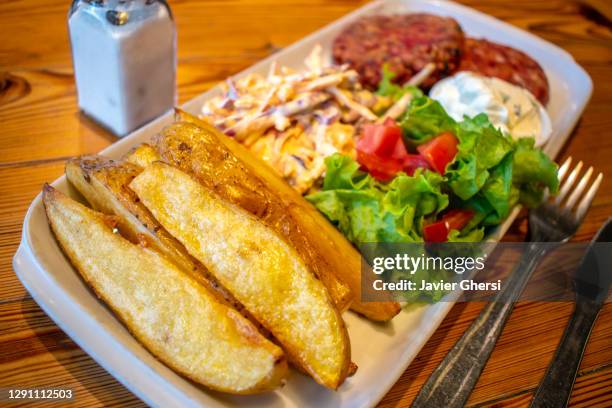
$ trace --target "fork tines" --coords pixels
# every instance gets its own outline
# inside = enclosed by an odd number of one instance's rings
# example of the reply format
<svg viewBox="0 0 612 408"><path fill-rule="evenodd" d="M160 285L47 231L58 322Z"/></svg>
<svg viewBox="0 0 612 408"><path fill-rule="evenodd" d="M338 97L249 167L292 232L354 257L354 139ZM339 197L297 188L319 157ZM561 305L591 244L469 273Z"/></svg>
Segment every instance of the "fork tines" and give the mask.
<svg viewBox="0 0 612 408"><path fill-rule="evenodd" d="M589 183L594 171L593 166L589 167L579 180L577 185L574 187L583 166L582 160L570 171L570 167L572 162L572 158L568 157L558 170L558 176L560 183L560 187L559 192L554 199L554 204L560 206L569 193L569 196L562 207L569 212L575 207L575 215L576 219L581 220L590 206L593 199L603 179L603 174L600 172L584 196L583 194Z"/></svg>

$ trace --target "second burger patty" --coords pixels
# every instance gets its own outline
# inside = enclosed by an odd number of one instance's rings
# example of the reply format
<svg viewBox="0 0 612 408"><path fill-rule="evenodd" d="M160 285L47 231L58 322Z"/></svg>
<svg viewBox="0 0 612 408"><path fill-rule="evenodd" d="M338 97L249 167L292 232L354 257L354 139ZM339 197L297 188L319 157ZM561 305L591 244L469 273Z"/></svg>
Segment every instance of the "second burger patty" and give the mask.
<svg viewBox="0 0 612 408"><path fill-rule="evenodd" d="M429 88L438 80L455 71L458 67L464 40L462 29L454 19L423 13L365 17L350 25L335 39L333 46L333 56L336 62L342 64L347 63L359 73L363 86L375 90L381 78L382 65L386 63L391 71L396 74L394 82L401 84L406 82L428 63L434 62L437 69L420 85L425 88Z"/></svg>
<svg viewBox="0 0 612 408"><path fill-rule="evenodd" d="M536 61L526 54L513 48L482 39L466 38L459 69L461 71L472 71L485 76L496 77L518 86L525 88L529 91L544 105L549 101L549 87L546 75L541 67Z"/></svg>

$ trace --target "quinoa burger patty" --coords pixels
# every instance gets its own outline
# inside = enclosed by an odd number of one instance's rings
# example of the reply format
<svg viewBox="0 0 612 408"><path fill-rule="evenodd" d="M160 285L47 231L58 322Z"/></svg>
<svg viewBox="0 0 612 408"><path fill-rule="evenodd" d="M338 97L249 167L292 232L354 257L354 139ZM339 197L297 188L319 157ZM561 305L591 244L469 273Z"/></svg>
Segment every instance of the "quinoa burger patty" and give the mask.
<svg viewBox="0 0 612 408"><path fill-rule="evenodd" d="M438 80L455 71L458 67L464 40L464 36L460 26L454 19L423 13L414 13L401 15L380 15L363 18L350 25L338 35L333 44L333 57L337 63L348 64L360 74L360 80L366 88L375 89L381 78L382 65L386 63L391 71L395 73L394 82L403 84L430 62L435 63L435 71L420 85L425 88L429 88Z"/></svg>

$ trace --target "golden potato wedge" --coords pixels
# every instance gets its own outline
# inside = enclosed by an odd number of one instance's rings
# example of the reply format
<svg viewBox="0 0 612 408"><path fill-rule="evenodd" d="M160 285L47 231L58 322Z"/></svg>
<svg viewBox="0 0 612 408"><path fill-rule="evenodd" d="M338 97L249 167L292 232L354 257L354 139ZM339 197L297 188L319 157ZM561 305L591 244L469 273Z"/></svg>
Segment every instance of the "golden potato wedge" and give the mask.
<svg viewBox="0 0 612 408"><path fill-rule="evenodd" d="M280 343L291 360L300 366L318 382L335 390L346 379L350 362L350 347L347 330L324 285L313 275L297 253L280 235L243 209L223 199L186 173L165 163L156 162L146 168L131 182L130 187L161 224L186 247L189 253L205 265L208 269Z"/></svg>
<svg viewBox="0 0 612 408"><path fill-rule="evenodd" d="M228 150L206 135L206 131L195 125L187 123L177 123L164 129L154 143L163 160L192 174L201 182L229 201L238 205L256 216L281 235L294 246L304 261L328 289L337 307L341 310L345 310L352 299L349 287L334 274L327 258L318 253L302 230L302 226L294 216L293 204L287 204L279 200L259 178L251 176L246 169Z"/></svg>
<svg viewBox="0 0 612 408"><path fill-rule="evenodd" d="M118 226L122 234L133 242L138 242L144 237L150 245L163 252L173 261L188 270L193 269L193 261L181 244L165 231L143 204L139 200L135 193L129 189L128 185L143 169L135 164L110 159L100 156L83 156L69 160L66 164L65 172L68 179L85 198L94 209L106 214L117 215Z"/></svg>
<svg viewBox="0 0 612 408"><path fill-rule="evenodd" d="M150 145L146 143L143 143L130 150L123 158L124 161L137 165L143 168L156 161L161 160L155 149Z"/></svg>
<svg viewBox="0 0 612 408"><path fill-rule="evenodd" d="M244 165L213 135L207 136L208 131L204 128L199 128L196 124L178 123L163 130L156 140L155 146L163 160L175 165L192 174L202 182L209 186L214 185L218 193L224 198L240 206L255 215L280 234L294 246L304 261L327 288L336 306L342 311L348 308L354 297L350 288L333 270L338 267L337 257L326 256L320 249L320 236L313 240L304 228L301 221L307 214L300 216L301 209L291 200L282 201L278 189L266 185L266 180L259 177L254 169ZM279 184L289 189L294 194L293 199L305 200L281 179L264 162L259 162L258 171L269 171ZM182 148L190 144L195 148L194 155L186 161L184 156L192 155L183 150L174 155L169 149ZM197 130L191 139L188 131L194 124ZM173 134L172 130L176 124L177 134ZM191 142L181 139L185 135ZM248 157L253 157L247 150Z"/></svg>
<svg viewBox="0 0 612 408"><path fill-rule="evenodd" d="M126 187L141 170L138 166L128 163L123 163L100 156L83 156L67 160L65 168L65 172L68 179L87 200L93 209L108 214L114 214L118 216L119 228L132 242L137 242L140 234L149 235L145 222L149 219L154 220L145 207L134 202L138 197ZM145 214L141 214L137 207L144 209ZM139 219L140 215L144 217L141 223Z"/></svg>
<svg viewBox="0 0 612 408"><path fill-rule="evenodd" d="M135 245L112 231L107 222L109 217L85 207L47 185L44 189L43 200L50 225L61 247L86 282L111 309L141 343L157 358L178 372L195 381L216 390L240 394L256 393L272 389L279 385L287 372L287 364L282 350L259 334L256 328L236 311L221 303L192 278L164 256L153 250Z"/></svg>
<svg viewBox="0 0 612 408"><path fill-rule="evenodd" d="M102 156L83 156L67 161L65 172L68 179L84 197L94 209L109 215L116 215L118 227L122 234L135 243L143 241L148 245L167 256L167 258L183 269L225 303L229 304L255 323L257 321L252 318L240 303L198 261L191 257L183 245L164 229L128 186L131 181L142 171L142 167L126 162L109 159ZM256 324L261 331L261 326Z"/></svg>
<svg viewBox="0 0 612 408"><path fill-rule="evenodd" d="M308 202L262 161L251 154L246 148L208 124L177 109L177 119L182 121L168 127L157 136L153 143L163 160L195 176L201 183L213 189L222 197L240 206L258 217L280 234L296 248L305 261L325 284L337 305L342 311L347 298L345 288L350 287L351 309L375 321L388 321L400 311L398 302L361 302L361 256L351 243Z"/></svg>

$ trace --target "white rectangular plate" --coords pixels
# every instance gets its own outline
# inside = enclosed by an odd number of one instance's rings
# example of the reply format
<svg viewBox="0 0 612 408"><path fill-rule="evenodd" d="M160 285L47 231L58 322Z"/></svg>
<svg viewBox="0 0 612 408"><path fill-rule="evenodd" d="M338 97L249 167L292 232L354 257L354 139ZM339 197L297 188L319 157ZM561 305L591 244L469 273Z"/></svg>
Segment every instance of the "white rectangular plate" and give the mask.
<svg viewBox="0 0 612 408"><path fill-rule="evenodd" d="M21 281L45 312L78 344L108 371L134 393L150 405L164 407L235 406L300 407L307 406L366 407L375 405L396 381L437 328L452 306L452 301L405 310L386 326L373 324L349 312L344 315L351 338L353 359L359 367L357 374L347 380L337 392L327 390L301 374L293 371L286 386L272 393L260 396L236 397L208 391L174 373L148 353L84 284L63 255L49 229L40 195L32 203L24 220L22 242L14 258L14 268ZM333 38L347 24L362 16L371 14L422 11L456 18L468 35L483 37L515 47L528 53L542 64L550 82L551 94L548 110L551 116L554 132L545 150L554 158L565 142L591 95L592 83L585 71L563 50L534 36L486 15L451 2L427 0L374 1L237 75L253 72L266 72L272 60L298 68L315 44L321 44L328 53ZM100 153L117 159L132 147L147 140L164 126L172 122L172 115L168 113L154 122L113 144ZM213 89L184 104L184 108L197 115L203 102L219 90ZM51 184L74 197L79 196L67 183L64 176ZM498 231L496 238L502 237L512 220L512 216Z"/></svg>

